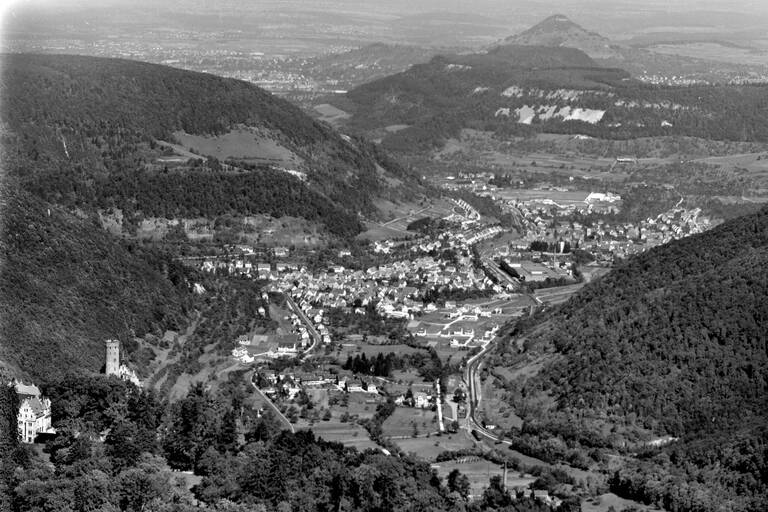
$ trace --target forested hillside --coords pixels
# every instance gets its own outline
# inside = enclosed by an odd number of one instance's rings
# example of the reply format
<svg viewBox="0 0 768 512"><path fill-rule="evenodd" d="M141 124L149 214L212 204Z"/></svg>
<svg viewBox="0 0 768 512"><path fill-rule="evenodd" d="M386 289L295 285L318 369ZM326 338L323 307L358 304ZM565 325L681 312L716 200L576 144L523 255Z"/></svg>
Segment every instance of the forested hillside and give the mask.
<svg viewBox="0 0 768 512"><path fill-rule="evenodd" d="M124 341L148 333L158 333L184 325L187 319L191 283L187 282L184 269L167 256L131 243L119 241L101 229L96 219L77 217L25 193L4 187L2 191L4 206L2 212L0 293L0 362L21 375L26 375L36 380L59 376L66 372L98 372L104 363L105 339L119 338Z"/></svg>
<svg viewBox="0 0 768 512"><path fill-rule="evenodd" d="M644 253L587 288L561 308L552 320L556 327L548 336L565 359L549 369L546 374L562 406L604 410L619 414L633 412L657 432L679 436L692 431L718 430L739 425L748 417L765 414L768 403L768 333L765 329L768 311L768 209L757 214L736 219L701 236L687 238Z"/></svg>
<svg viewBox="0 0 768 512"><path fill-rule="evenodd" d="M204 214L231 210L232 205L222 203L227 196L239 196L242 214L269 213L275 216L287 214L323 221L329 217L329 229L342 237L361 230L357 215L377 215L371 199L388 188L382 176L409 179L407 172L362 141L346 140L330 128L312 120L298 108L246 82L133 61L62 55L7 55L2 57L3 119L7 129L5 136L7 172L25 187L46 200L68 206L87 207L111 205L130 210L136 207L113 186L114 180L136 184L131 193L148 197L150 190L142 187L152 180L139 172L161 173L167 170L157 162L163 154L157 141L174 141L174 133L181 131L198 135L220 135L239 125L256 128L299 159L299 169L307 174L306 185L276 174L269 181L266 201L263 192L243 184L243 177L231 177L232 167L204 164L219 195L207 194L207 181L196 172L175 174L172 185L185 193L168 205L156 194L149 205L146 198L137 214L174 215L197 209Z"/></svg>
<svg viewBox="0 0 768 512"><path fill-rule="evenodd" d="M501 136L534 134L538 132L576 134L618 140L658 136L690 136L729 141L768 141L768 86L699 85L686 87L656 86L635 81L625 70L603 67L580 50L563 47L501 45L483 54L437 56L428 63L414 66L408 70L355 88L336 103L353 115L347 122L350 129L379 134L388 149L409 152L440 148L447 138L455 137L463 127L492 131ZM382 130L388 126L401 127L391 134Z"/></svg>
<svg viewBox="0 0 768 512"><path fill-rule="evenodd" d="M681 510L714 510L728 501L732 510L763 510L768 501L768 471L765 427L768 417L768 239L768 209L730 221L706 233L663 245L636 257L590 285L550 315L518 324L515 334L524 337L527 354L556 353L536 376L509 382L509 398L524 415L527 444L552 435L565 436L583 446L621 446L622 439L636 442L649 435L670 435L682 439L659 453L652 450L643 461L619 471L610 485L625 495ZM548 411L530 407L545 394L555 401ZM614 425L609 436L600 425Z"/></svg>

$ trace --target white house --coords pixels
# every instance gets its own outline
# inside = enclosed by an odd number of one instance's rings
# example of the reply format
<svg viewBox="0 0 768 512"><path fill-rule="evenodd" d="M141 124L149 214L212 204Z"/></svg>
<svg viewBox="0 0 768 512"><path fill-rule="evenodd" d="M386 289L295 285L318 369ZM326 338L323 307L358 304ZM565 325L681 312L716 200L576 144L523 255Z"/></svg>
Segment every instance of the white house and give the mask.
<svg viewBox="0 0 768 512"><path fill-rule="evenodd" d="M25 443L32 443L39 433L51 433L55 432L51 425L51 407L50 400L41 396L40 389L33 385L28 386L16 381L15 387L16 391L19 396L20 404L19 410L17 418L18 422L18 429L20 440Z"/></svg>
<svg viewBox="0 0 768 512"><path fill-rule="evenodd" d="M430 404L429 405L430 397L426 393L422 392L415 392L413 394L414 406L418 408L427 408Z"/></svg>

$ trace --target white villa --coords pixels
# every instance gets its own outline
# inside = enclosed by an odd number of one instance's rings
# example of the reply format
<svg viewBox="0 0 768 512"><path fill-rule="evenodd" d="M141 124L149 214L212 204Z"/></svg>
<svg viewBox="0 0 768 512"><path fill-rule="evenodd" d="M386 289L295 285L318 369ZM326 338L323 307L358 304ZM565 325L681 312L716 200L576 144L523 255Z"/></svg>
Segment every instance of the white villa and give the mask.
<svg viewBox="0 0 768 512"><path fill-rule="evenodd" d="M51 425L51 407L50 400L41 396L40 390L34 385L25 385L20 382L15 382L15 388L20 400L19 412L17 417L18 421L18 428L20 440L25 443L33 443L38 434L43 433L53 433L55 432Z"/></svg>

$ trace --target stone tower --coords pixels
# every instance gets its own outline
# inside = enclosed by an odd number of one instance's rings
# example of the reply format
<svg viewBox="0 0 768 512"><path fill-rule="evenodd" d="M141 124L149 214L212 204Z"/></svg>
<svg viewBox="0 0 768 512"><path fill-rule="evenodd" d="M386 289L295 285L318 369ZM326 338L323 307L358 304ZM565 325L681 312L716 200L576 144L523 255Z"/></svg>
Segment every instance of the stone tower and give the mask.
<svg viewBox="0 0 768 512"><path fill-rule="evenodd" d="M106 375L119 375L119 340L106 340L106 367L105 371Z"/></svg>

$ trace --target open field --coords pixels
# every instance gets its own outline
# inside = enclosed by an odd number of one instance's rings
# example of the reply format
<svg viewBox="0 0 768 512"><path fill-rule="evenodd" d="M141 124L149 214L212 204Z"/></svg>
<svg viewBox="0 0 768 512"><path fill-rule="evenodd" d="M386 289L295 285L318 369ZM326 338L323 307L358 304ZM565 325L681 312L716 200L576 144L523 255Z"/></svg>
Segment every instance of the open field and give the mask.
<svg viewBox="0 0 768 512"><path fill-rule="evenodd" d="M334 416L343 414L343 412L347 412L351 416L361 419L368 419L374 416L377 406L383 401L383 397L374 394L354 392L348 394L348 403L347 407L338 406L334 406L332 412Z"/></svg>
<svg viewBox="0 0 768 512"><path fill-rule="evenodd" d="M503 477L503 467L482 459L478 459L470 462L462 462L451 461L432 464L433 468L437 469L439 476L445 479L452 470L457 469L469 478L471 491L469 492L473 496L479 496L487 486L491 476L498 475ZM507 483L508 488L522 487L526 487L536 479L529 475L521 476L519 472L508 470Z"/></svg>
<svg viewBox="0 0 768 512"><path fill-rule="evenodd" d="M272 164L294 168L301 164L301 159L289 149L281 145L266 131L246 128L239 128L218 136L211 136L191 135L184 132L175 132L174 136L184 147L189 148L202 155L211 156L223 161L230 157L255 163Z"/></svg>
<svg viewBox="0 0 768 512"><path fill-rule="evenodd" d="M434 461L439 454L445 451L454 450L458 450L470 448L474 445L473 441L469 440L464 432L461 431L455 434L425 437L402 439L394 441L400 449L409 454L413 454L417 457L429 462Z"/></svg>
<svg viewBox="0 0 768 512"><path fill-rule="evenodd" d="M671 44L658 44L647 47L656 53L685 56L686 57L731 63L736 63L752 65L759 65L763 66L768 65L768 52L761 50L733 45L725 45L714 41L710 42L703 41L701 42L690 42Z"/></svg>
<svg viewBox="0 0 768 512"><path fill-rule="evenodd" d="M328 441L340 442L346 446L354 447L360 450L364 450L368 448L377 448L377 446L369 437L367 431L360 426L352 422L341 423L336 416L332 419L333 420L316 422L312 427L305 423L299 424L299 428L308 428L312 430L318 438L322 438Z"/></svg>
<svg viewBox="0 0 768 512"><path fill-rule="evenodd" d="M319 119L332 125L333 126L337 126L342 121L350 118L350 114L330 104L325 103L314 106L314 110L320 115Z"/></svg>
<svg viewBox="0 0 768 512"><path fill-rule="evenodd" d="M314 405L314 407L320 409L329 407L329 393L327 389L320 389L306 388L305 391L307 395Z"/></svg>
<svg viewBox="0 0 768 512"><path fill-rule="evenodd" d="M722 156L713 156L697 159L695 161L719 166L719 167L731 169L738 167L754 172L768 172L768 155L764 152L756 153L741 153Z"/></svg>
<svg viewBox="0 0 768 512"><path fill-rule="evenodd" d="M400 383L406 384L410 384L417 383L425 386L431 384L424 383L422 378L415 369L411 369L404 370L394 370L392 371L390 380Z"/></svg>
<svg viewBox="0 0 768 512"><path fill-rule="evenodd" d="M467 349L458 349L447 346L441 346L439 345L434 349L444 364L459 364L463 360L468 359L470 351Z"/></svg>
<svg viewBox="0 0 768 512"><path fill-rule="evenodd" d="M384 435L388 437L403 437L415 435L424 435L428 433L435 433L438 431L437 418L437 413L427 409L422 409L406 407L397 407L392 415L386 419L382 426Z"/></svg>
<svg viewBox="0 0 768 512"><path fill-rule="evenodd" d="M570 152L551 152L542 148L554 149L559 144L575 140L574 136L564 136L566 139L542 141L538 148L518 148L516 142L500 141L488 132L464 129L460 137L448 140L443 148L436 156L443 160L456 162L461 161L474 166L504 170L525 171L538 174L548 174L553 173L597 179L622 180L628 176L621 167L611 170L617 155L603 156L588 156Z"/></svg>
<svg viewBox="0 0 768 512"><path fill-rule="evenodd" d="M453 204L444 199L435 199L428 204L406 203L396 203L385 200L377 200L374 204L382 213L384 221L380 223L367 223L368 230L358 236L371 240L385 240L395 238L402 238L406 236L416 236L417 232L410 232L405 229L413 221L426 217L439 219L448 216L452 211Z"/></svg>
<svg viewBox="0 0 768 512"><path fill-rule="evenodd" d="M156 141L161 145L171 149L175 154L173 155L160 157L156 160L160 163L167 164L185 163L190 158L199 158L199 156L191 152L183 146L173 143L161 140Z"/></svg>
<svg viewBox="0 0 768 512"><path fill-rule="evenodd" d="M534 291L534 296L545 303L555 305L560 304L566 301L586 284L586 282L553 288L547 288Z"/></svg>
<svg viewBox="0 0 768 512"><path fill-rule="evenodd" d="M416 234L395 228L374 223L369 222L365 223L366 231L357 236L360 240L381 241L412 236Z"/></svg>

